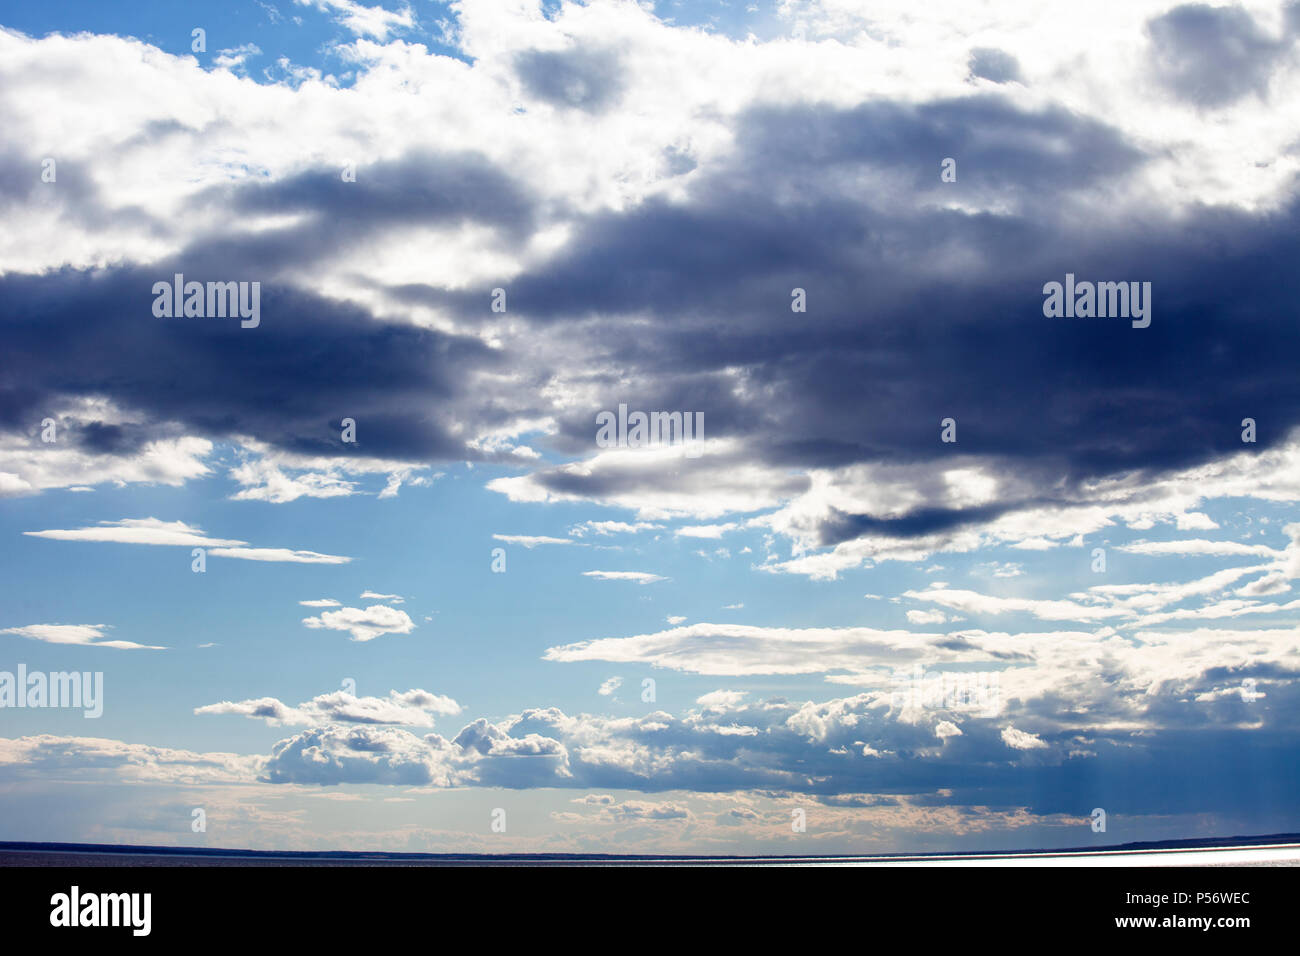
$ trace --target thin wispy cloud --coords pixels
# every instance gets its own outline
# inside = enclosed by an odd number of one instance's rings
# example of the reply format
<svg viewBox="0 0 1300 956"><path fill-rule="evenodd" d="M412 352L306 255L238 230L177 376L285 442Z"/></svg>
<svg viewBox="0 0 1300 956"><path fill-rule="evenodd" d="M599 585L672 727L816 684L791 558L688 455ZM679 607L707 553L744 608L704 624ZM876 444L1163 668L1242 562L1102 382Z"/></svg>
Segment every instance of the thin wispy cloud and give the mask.
<svg viewBox="0 0 1300 956"><path fill-rule="evenodd" d="M33 640L53 644L100 647L122 650L162 650L167 648L160 646L146 645L129 641L107 638L104 632L108 626L99 625L33 624L23 626L0 629L0 634L13 634Z"/></svg>

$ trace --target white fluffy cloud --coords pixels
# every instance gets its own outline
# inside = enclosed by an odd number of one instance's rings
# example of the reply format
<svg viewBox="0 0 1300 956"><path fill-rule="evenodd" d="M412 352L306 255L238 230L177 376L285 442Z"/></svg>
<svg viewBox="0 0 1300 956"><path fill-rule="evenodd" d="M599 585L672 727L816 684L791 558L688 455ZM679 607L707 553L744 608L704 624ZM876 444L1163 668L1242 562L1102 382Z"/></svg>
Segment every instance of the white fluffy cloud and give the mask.
<svg viewBox="0 0 1300 956"><path fill-rule="evenodd" d="M408 634L417 626L404 611L384 605L373 605L366 608L343 607L334 611L326 611L317 616L304 618L302 623L308 628L345 631L351 634L352 641L367 642L387 634Z"/></svg>

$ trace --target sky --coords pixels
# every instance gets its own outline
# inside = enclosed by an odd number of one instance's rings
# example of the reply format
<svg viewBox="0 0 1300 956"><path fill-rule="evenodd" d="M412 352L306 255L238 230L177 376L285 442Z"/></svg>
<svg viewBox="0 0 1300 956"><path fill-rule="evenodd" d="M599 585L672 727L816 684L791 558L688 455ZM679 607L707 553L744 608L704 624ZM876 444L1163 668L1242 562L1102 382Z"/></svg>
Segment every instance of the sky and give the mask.
<svg viewBox="0 0 1300 956"><path fill-rule="evenodd" d="M1300 4L871 2L699 3L302 0L0 3L0 839L273 849L716 854L834 854L1081 846L1299 831L1300 330L1295 321L1300 232ZM98 706L18 706L18 675L85 674ZM1104 315L1050 309L1051 285L1123 283ZM697 422L691 437L604 428L623 409Z"/></svg>

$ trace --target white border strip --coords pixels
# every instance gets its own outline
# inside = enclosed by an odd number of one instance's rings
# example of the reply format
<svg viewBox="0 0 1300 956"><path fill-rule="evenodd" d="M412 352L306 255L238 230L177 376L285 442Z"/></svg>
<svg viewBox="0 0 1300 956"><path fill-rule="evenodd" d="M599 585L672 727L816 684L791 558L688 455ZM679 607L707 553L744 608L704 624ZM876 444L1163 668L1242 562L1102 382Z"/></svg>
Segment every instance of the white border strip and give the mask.
<svg viewBox="0 0 1300 956"><path fill-rule="evenodd" d="M801 866L811 865L909 867L1131 867L1285 865L1300 866L1300 844L1275 844L1270 846L1144 850L1114 850L1095 853L1077 852L1061 853L975 854L938 857L897 857L765 859L750 861L756 863Z"/></svg>

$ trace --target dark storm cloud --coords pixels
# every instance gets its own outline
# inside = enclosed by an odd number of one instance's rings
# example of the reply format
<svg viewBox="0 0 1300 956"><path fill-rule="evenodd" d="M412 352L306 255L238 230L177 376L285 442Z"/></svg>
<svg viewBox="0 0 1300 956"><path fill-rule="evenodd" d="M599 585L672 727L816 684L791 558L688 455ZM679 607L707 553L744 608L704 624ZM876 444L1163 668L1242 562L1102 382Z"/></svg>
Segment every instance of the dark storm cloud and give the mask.
<svg viewBox="0 0 1300 956"><path fill-rule="evenodd" d="M1290 48L1293 36L1275 39L1263 30L1248 12L1239 6L1214 7L1206 4L1185 4L1149 21L1148 28L1154 55L1154 68L1161 81L1179 98L1201 107L1223 107L1252 92L1263 96L1266 92L1270 75L1280 59ZM1292 6L1287 12L1292 34L1298 21L1297 8Z"/></svg>
<svg viewBox="0 0 1300 956"><path fill-rule="evenodd" d="M936 466L963 452L1065 497L1086 479L1122 471L1152 475L1240 450L1240 419L1256 417L1263 449L1300 421L1300 328L1292 320L1300 230L1295 203L1269 214L1205 207L1174 223L1151 205L1129 216L1095 217L1096 197L1143 170L1148 156L1105 124L1058 109L1023 111L995 95L912 106L875 102L848 109L817 106L755 109L741 118L732 157L696 173L685 202L653 198L623 211L582 218L559 256L506 283L512 320L528 323L527 332L493 351L475 339L374 322L362 310L271 282L279 268L337 256L394 225L483 223L520 242L538 225L531 197L479 157L415 155L358 171L357 183L343 183L335 169L309 171L275 183L246 182L206 193L196 203L236 214L303 213L305 222L242 236L198 237L181 256L152 268L0 279L11 356L0 380L0 422L25 429L60 395L100 394L209 435L247 434L288 449L339 455L338 419L358 418L361 454L427 459L472 457L451 428L555 412L538 393L552 374L581 378L600 392L599 405L563 413L556 447L579 455L593 453L595 412L618 407L705 412L706 436L744 439L733 461L791 468L787 492L808 487L798 470L861 463ZM149 287L175 270L197 280L265 278L262 328L243 331L235 321L152 318ZM1082 280L1151 281L1152 326L1134 330L1126 319L1044 318L1042 286L1071 272ZM988 514L933 511L836 517L821 533L828 542L857 532L910 536L993 516L1007 502L992 502ZM690 462L678 474L544 472L537 483L578 495L668 489L693 475ZM468 324L487 318L485 292L415 284L385 291L450 310ZM509 396L474 394L469 378L482 368L508 372L524 385ZM957 445L939 442L940 421L957 419ZM806 289L808 312L791 313L790 290ZM944 157L958 160L957 182L939 180ZM117 448L126 437L103 432L85 440ZM1003 211L964 213L954 201Z"/></svg>
<svg viewBox="0 0 1300 956"><path fill-rule="evenodd" d="M552 105L578 109L591 113L603 112L613 106L621 96L623 88L622 68L618 56L610 50L573 49L566 51L528 51L515 56L515 69L530 94Z"/></svg>
<svg viewBox="0 0 1300 956"><path fill-rule="evenodd" d="M969 525L986 523L1011 510L1010 504L962 509L948 508L919 508L897 517L881 518L863 514L847 514L834 508L830 509L830 517L820 526L821 542L826 547L869 534L876 534L894 537L911 537L950 530Z"/></svg>
<svg viewBox="0 0 1300 956"><path fill-rule="evenodd" d="M193 433L215 438L245 433L289 450L329 455L354 454L381 457L458 457L464 444L450 433L450 406L461 398L469 371L494 365L497 360L480 341L407 326L379 323L355 307L277 285L262 287L260 327L242 330L237 318L154 318L152 285L183 269L189 279L231 278L231 272L188 259L151 268L85 273L69 270L41 277L11 275L0 279L7 361L0 382L0 420L7 429L26 431L68 396L106 395L127 408L145 413L154 422L179 421ZM89 450L112 452L145 440L143 429L92 424L79 430L81 443ZM343 447L338 439L343 416L358 420L357 445Z"/></svg>
<svg viewBox="0 0 1300 956"><path fill-rule="evenodd" d="M80 425L76 430L75 438L82 449L100 454L119 455L135 453L149 441L158 437L157 431L146 426L128 424L108 424L98 421L91 421Z"/></svg>
<svg viewBox="0 0 1300 956"><path fill-rule="evenodd" d="M703 409L711 437L742 437L749 457L790 466L942 462L959 452L992 456L1000 469L1070 490L1084 480L1121 471L1154 474L1241 450L1240 420L1249 416L1267 423L1256 447L1268 448L1300 421L1300 383L1291 372L1300 350L1300 329L1287 317L1300 290L1292 265L1300 253L1300 223L1294 203L1270 215L1206 207L1175 223L1153 208L1108 226L1090 216L1091 192L1141 170L1145 156L1106 126L1060 111L1022 112L997 99L983 97L914 108L875 104L848 110L806 107L753 112L741 126L736 160L698 182L688 203L652 200L629 212L592 218L559 260L511 282L513 306L542 325L585 317L583 340L612 368L603 408L653 392L659 408ZM1120 318L1046 318L1042 286L1071 272L1081 280L1147 281L1153 284L1153 321L1143 330ZM598 496L635 486L642 478L632 472L579 474L551 471L537 477L542 486ZM583 412L563 422L573 450L592 445L591 416ZM1005 202L1006 213L963 213L938 204L966 199ZM900 519L891 534L916 535L934 526L933 515ZM748 397L738 399L723 371L744 368ZM940 159L958 158L958 182L940 182ZM958 444L940 443L940 421L957 419ZM790 312L790 289L807 290L807 314ZM627 318L653 313L653 325L629 326Z"/></svg>
<svg viewBox="0 0 1300 956"><path fill-rule="evenodd" d="M102 395L149 420L141 426L77 425L69 431L70 440L88 451L119 454L176 431L161 424L173 421L204 437L252 436L283 449L305 453L415 459L482 458L452 432L457 422L500 423L502 410L465 403L474 372L499 367L501 358L477 339L377 321L361 309L277 281L280 270L346 254L393 226L451 226L473 221L518 237L528 235L533 208L521 189L479 156L414 154L399 160L361 167L356 182L344 182L336 169L309 171L275 182L252 181L208 191L195 199L196 208L217 208L237 221L259 214L301 213L304 219L291 226L242 235L197 236L176 258L149 266L87 271L65 269L42 276L8 275L0 279L6 362L0 374L0 426L24 432L70 397ZM261 324L244 330L237 319L154 317L152 284L171 281L176 272L193 281L260 281ZM60 165L57 198L78 218L110 225L121 212L106 210L102 197L75 168ZM0 164L25 172L24 195L41 188L39 169L10 158ZM358 420L357 443L343 446L338 439L343 416Z"/></svg>
<svg viewBox="0 0 1300 956"><path fill-rule="evenodd" d="M216 190L216 196L228 199L233 210L244 213L312 213L336 223L362 225L374 228L390 225L433 225L471 221L520 229L529 224L531 210L529 201L517 184L480 154L437 154L416 153L391 161L360 165L354 183L342 179L343 169L309 170L281 180L259 182Z"/></svg>
<svg viewBox="0 0 1300 956"><path fill-rule="evenodd" d="M527 315L542 320L653 309L660 320L653 334L639 339L664 354L664 364L709 360L710 335L742 361L771 357L771 342L762 339L779 323L788 328L790 281L808 279L813 305L797 332L835 348L837 335L860 333L862 311L881 296L862 296L867 289L898 293L911 274L946 247L977 247L995 239L995 252L1019 254L1037 249L1053 232L1038 216L973 217L924 208L924 203L963 198L1010 198L1049 213L1058 199L1138 168L1144 155L1103 124L1059 110L1023 113L997 98L977 97L916 107L874 103L847 110L813 107L754 110L740 122L736 158L700 180L687 204L651 199L627 213L593 216L561 259L511 282L512 298ZM940 160L957 156L961 185L940 183ZM470 306L471 298L444 297L441 301ZM838 322L828 328L828 296ZM862 173L880 180L857 182Z"/></svg>
<svg viewBox="0 0 1300 956"><path fill-rule="evenodd" d="M233 268L278 270L346 256L394 227L450 228L469 223L493 227L515 243L526 240L534 225L533 203L517 183L479 154L414 154L391 161L359 166L353 183L342 179L342 167L323 170L308 170L277 181L252 180L212 189L195 198L194 206L242 217L296 214L302 218L290 226L259 231L250 235L226 234L193 240L182 258L202 260L219 259Z"/></svg>

